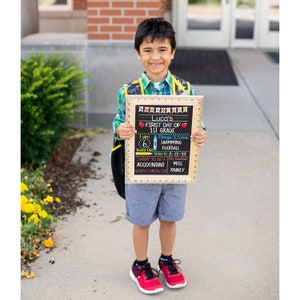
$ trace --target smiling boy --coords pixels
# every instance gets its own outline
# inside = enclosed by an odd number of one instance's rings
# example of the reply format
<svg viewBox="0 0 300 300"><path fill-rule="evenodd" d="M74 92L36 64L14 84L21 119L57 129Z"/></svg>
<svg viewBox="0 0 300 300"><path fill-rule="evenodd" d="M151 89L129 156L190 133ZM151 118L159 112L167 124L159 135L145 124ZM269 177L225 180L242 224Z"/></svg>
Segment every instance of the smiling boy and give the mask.
<svg viewBox="0 0 300 300"><path fill-rule="evenodd" d="M186 286L187 282L184 275L178 266L179 260L172 257L176 234L176 223L183 218L184 212L187 184L125 184L126 202L126 219L133 224L133 244L136 258L130 270L129 275L136 283L140 291L147 294L155 294L163 291L163 287L155 271L148 260L148 241L150 225L158 218L160 223L159 236L161 247L161 253L158 263L158 268L164 277L167 287L174 289ZM152 18L141 21L136 32L134 45L137 57L145 69L140 78L121 87L118 93L118 110L113 122L113 131L115 139L129 139L137 132L133 124L125 123L126 113L126 94L162 95L176 95L183 94L194 95L194 88L186 81L171 74L169 68L175 54L176 46L175 32L171 24L161 18ZM198 147L202 147L206 141L207 135L203 127L199 132L193 132L190 138Z"/></svg>

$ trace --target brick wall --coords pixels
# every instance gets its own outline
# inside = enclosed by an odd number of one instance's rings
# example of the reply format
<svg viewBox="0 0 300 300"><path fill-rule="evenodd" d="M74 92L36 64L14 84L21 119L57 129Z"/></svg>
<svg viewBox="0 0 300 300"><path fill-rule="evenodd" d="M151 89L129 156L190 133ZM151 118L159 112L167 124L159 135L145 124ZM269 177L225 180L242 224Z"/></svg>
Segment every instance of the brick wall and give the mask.
<svg viewBox="0 0 300 300"><path fill-rule="evenodd" d="M87 0L88 32L88 39L99 40L133 40L136 27L143 19L150 17L163 17L170 1L160 0L134 0L130 1L122 0ZM74 0L74 2L85 2L78 0L78 1Z"/></svg>
<svg viewBox="0 0 300 300"><path fill-rule="evenodd" d="M73 0L73 9L76 10L86 10L87 8L87 0Z"/></svg>

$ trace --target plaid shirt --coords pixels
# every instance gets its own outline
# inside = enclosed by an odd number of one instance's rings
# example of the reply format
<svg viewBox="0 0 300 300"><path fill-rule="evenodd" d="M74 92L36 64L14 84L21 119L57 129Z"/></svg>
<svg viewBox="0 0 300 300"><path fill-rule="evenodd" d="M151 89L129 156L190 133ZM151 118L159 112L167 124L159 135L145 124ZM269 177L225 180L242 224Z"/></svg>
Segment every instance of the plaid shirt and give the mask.
<svg viewBox="0 0 300 300"><path fill-rule="evenodd" d="M165 79L159 83L159 90L156 89L153 82L149 79L145 72L142 73L141 78L141 82L144 90L144 94L147 95L172 95L172 76L169 70L168 73ZM118 126L122 123L125 122L126 116L126 97L124 89L124 86L119 89L117 96L118 101L118 105L117 114L115 117L113 121L113 131L114 137L115 139L119 139L115 131ZM191 95L195 95L194 90L194 89L191 85L190 94Z"/></svg>

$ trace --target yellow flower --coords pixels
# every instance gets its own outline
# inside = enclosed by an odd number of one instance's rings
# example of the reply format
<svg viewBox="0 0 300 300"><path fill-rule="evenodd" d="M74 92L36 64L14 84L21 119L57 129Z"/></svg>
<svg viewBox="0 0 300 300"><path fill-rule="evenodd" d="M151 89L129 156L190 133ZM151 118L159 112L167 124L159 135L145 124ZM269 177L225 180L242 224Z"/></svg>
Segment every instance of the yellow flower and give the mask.
<svg viewBox="0 0 300 300"><path fill-rule="evenodd" d="M31 278L35 277L35 273L33 272L28 272L23 270L21 273L21 277Z"/></svg>
<svg viewBox="0 0 300 300"><path fill-rule="evenodd" d="M59 203L61 202L61 199L58 197L56 197L55 200L58 204Z"/></svg>
<svg viewBox="0 0 300 300"><path fill-rule="evenodd" d="M49 215L48 214L45 210L42 210L38 213L40 217L45 218Z"/></svg>
<svg viewBox="0 0 300 300"><path fill-rule="evenodd" d="M21 182L21 192L29 190L28 189L28 187L25 183Z"/></svg>
<svg viewBox="0 0 300 300"><path fill-rule="evenodd" d="M30 272L27 277L27 278L31 278L35 277L35 273L34 272Z"/></svg>
<svg viewBox="0 0 300 300"><path fill-rule="evenodd" d="M45 234L46 236L50 236L51 234L51 232L47 230L46 229Z"/></svg>
<svg viewBox="0 0 300 300"><path fill-rule="evenodd" d="M34 204L30 203L27 203L24 205L22 210L27 213L29 213L33 212L35 207Z"/></svg>
<svg viewBox="0 0 300 300"><path fill-rule="evenodd" d="M51 193L53 191L50 183L48 183L47 185L48 187L48 189Z"/></svg>
<svg viewBox="0 0 300 300"><path fill-rule="evenodd" d="M43 200L47 203L47 202L52 203L53 201L53 197L49 195Z"/></svg>
<svg viewBox="0 0 300 300"><path fill-rule="evenodd" d="M21 277L26 277L28 274L29 273L23 270L21 272Z"/></svg>
<svg viewBox="0 0 300 300"><path fill-rule="evenodd" d="M46 239L48 240L44 240L44 246L48 248L50 248L54 247L55 244L53 240L51 239Z"/></svg>
<svg viewBox="0 0 300 300"><path fill-rule="evenodd" d="M41 210L41 205L37 204L34 204L34 213L39 213Z"/></svg>
<svg viewBox="0 0 300 300"><path fill-rule="evenodd" d="M33 219L34 223L34 224L38 224L40 222L39 218L37 214L32 214L28 219L28 223L30 223Z"/></svg>
<svg viewBox="0 0 300 300"><path fill-rule="evenodd" d="M21 274L22 277L31 278L35 277L35 273L33 272L22 271Z"/></svg>
<svg viewBox="0 0 300 300"><path fill-rule="evenodd" d="M27 202L28 204L28 199L25 195L21 195L21 210L24 211L24 207Z"/></svg>

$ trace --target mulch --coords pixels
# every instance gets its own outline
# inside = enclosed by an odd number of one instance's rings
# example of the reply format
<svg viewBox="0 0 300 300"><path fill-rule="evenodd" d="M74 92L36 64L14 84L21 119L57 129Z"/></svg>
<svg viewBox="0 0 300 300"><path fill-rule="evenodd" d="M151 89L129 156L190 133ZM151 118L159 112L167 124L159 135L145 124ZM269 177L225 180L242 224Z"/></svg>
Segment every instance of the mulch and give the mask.
<svg viewBox="0 0 300 300"><path fill-rule="evenodd" d="M77 162L72 162L72 159L76 151L81 144L82 138L68 138L66 137L61 140L58 150L51 157L44 169L44 177L46 181L51 183L53 196L58 197L62 200L59 204L53 202L54 216L61 216L75 212L78 207L85 205L84 201L77 196L79 190L86 185L86 180L91 177L94 173L89 164L84 164Z"/></svg>

